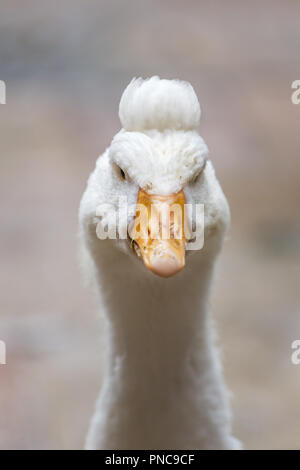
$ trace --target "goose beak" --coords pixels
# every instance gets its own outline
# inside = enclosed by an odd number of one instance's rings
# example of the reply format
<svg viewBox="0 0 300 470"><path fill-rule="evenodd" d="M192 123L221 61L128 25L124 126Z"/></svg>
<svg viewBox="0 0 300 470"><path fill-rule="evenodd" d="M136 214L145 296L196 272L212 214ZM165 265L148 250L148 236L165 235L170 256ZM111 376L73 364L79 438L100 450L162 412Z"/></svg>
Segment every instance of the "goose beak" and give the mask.
<svg viewBox="0 0 300 470"><path fill-rule="evenodd" d="M178 193L165 196L155 195L151 195L140 189L138 195L136 214L132 224L129 230L129 234L132 240L133 247L137 255L141 257L146 267L154 273L165 278L173 276L184 268L185 264L185 247L184 224L184 210L185 198L183 190Z"/></svg>

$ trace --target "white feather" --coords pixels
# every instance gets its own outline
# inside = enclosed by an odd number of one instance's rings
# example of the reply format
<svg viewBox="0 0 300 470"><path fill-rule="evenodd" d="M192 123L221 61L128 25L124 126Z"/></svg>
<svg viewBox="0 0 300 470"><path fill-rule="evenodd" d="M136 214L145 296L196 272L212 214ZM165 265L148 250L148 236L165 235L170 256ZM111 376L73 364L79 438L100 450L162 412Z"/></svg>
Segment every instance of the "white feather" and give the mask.
<svg viewBox="0 0 300 470"><path fill-rule="evenodd" d="M160 79L157 75L145 80L141 78L133 79L127 87L124 92L121 99L119 109L119 115L123 128L128 131L140 131L152 129L156 129L162 131L166 129L187 130L193 130L197 129L199 125L201 112L199 102L193 88L190 83L184 81Z"/></svg>

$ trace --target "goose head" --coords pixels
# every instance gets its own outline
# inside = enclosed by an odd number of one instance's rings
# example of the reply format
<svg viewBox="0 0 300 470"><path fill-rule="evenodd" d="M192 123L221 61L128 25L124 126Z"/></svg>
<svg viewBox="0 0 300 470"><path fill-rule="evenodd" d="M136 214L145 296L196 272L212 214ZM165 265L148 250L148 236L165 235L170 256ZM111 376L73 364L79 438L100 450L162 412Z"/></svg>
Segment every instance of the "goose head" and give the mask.
<svg viewBox="0 0 300 470"><path fill-rule="evenodd" d="M168 80L153 77L147 80L133 79L124 92L120 101L119 114L122 128L114 137L108 149L99 158L81 203L80 214L81 224L94 253L102 239L109 238L113 240L116 250L120 250L139 263L141 270L145 268L162 277L170 277L183 270L188 263L191 255L196 256L204 247L217 253L229 222L229 211L227 202L215 175L206 144L198 132L200 117L200 106L194 90L189 83L177 80Z"/></svg>

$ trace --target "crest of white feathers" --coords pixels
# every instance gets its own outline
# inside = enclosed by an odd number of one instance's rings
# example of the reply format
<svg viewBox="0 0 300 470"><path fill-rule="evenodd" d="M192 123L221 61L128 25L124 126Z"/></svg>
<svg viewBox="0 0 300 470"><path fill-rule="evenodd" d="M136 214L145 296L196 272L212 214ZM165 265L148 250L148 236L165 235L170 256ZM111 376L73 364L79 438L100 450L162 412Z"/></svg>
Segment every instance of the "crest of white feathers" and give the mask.
<svg viewBox="0 0 300 470"><path fill-rule="evenodd" d="M199 102L193 88L190 83L184 81L160 79L157 75L148 79L136 78L132 80L125 90L120 101L119 112L120 121L124 129L128 131L140 131L154 129L161 131L169 129L189 131L198 129L201 112Z"/></svg>

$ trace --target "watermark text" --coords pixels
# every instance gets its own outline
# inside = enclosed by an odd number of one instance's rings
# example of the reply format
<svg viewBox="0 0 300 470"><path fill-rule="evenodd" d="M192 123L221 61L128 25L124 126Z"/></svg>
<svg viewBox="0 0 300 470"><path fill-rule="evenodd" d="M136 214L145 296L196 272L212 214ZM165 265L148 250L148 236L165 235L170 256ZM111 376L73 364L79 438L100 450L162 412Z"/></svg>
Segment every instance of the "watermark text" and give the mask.
<svg viewBox="0 0 300 470"><path fill-rule="evenodd" d="M6 346L5 342L0 340L0 365L5 365L6 363Z"/></svg>
<svg viewBox="0 0 300 470"><path fill-rule="evenodd" d="M0 80L0 104L6 104L6 85L4 81Z"/></svg>
<svg viewBox="0 0 300 470"><path fill-rule="evenodd" d="M291 345L291 348L294 350L291 356L291 361L293 365L299 365L300 363L300 340L294 340Z"/></svg>
<svg viewBox="0 0 300 470"><path fill-rule="evenodd" d="M300 80L296 80L292 82L291 88L296 90L292 93L291 97L291 100L293 104L298 105L300 102Z"/></svg>
<svg viewBox="0 0 300 470"><path fill-rule="evenodd" d="M184 208L177 204L160 203L159 210L157 204L153 204L150 208L141 204L128 205L125 197L120 197L117 209L111 204L102 204L97 207L96 212L96 218L101 220L97 223L96 231L97 237L102 240L107 239L127 239L136 240L140 239L149 240L185 240L186 250L199 250L203 248L204 244L204 204L184 204Z"/></svg>

